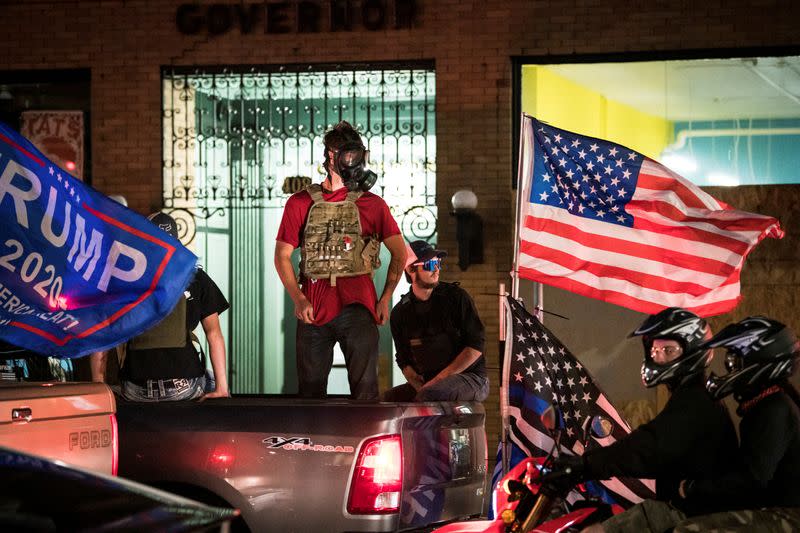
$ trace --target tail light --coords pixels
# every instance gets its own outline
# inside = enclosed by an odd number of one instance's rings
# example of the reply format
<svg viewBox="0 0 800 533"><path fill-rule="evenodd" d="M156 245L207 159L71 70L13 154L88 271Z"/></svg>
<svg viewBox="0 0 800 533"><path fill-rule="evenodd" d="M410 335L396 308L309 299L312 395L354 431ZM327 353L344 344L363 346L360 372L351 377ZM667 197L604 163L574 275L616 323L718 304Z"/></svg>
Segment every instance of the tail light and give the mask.
<svg viewBox="0 0 800 533"><path fill-rule="evenodd" d="M227 443L219 443L214 446L207 459L207 468L220 474L225 475L228 473L229 469L233 467L236 461L236 450L233 444Z"/></svg>
<svg viewBox="0 0 800 533"><path fill-rule="evenodd" d="M119 448L118 445L118 424L117 419L115 414L110 414L111 429L112 465L111 470L111 474L115 476L118 475Z"/></svg>
<svg viewBox="0 0 800 533"><path fill-rule="evenodd" d="M367 440L361 447L357 458L349 495L347 507L348 512L352 514L381 514L398 512L399 508L402 485L402 443L399 435L390 435Z"/></svg>

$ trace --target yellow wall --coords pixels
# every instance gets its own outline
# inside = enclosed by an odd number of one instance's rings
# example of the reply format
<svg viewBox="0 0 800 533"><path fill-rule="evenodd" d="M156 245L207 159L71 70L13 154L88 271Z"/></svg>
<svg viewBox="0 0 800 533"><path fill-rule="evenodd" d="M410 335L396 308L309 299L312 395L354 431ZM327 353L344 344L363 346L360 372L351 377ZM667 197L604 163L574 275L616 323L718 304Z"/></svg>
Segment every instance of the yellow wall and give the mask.
<svg viewBox="0 0 800 533"><path fill-rule="evenodd" d="M522 111L556 127L618 143L658 160L662 151L673 140L673 124L659 117L643 113L629 106L608 99L587 87L579 85L551 71L547 67L530 65L522 68Z"/></svg>

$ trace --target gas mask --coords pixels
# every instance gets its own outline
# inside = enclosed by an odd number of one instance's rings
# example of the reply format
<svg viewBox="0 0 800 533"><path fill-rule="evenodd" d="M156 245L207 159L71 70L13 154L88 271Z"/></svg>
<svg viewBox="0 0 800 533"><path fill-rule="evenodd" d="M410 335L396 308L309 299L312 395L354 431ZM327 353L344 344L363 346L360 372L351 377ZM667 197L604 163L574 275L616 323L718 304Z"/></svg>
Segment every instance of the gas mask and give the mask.
<svg viewBox="0 0 800 533"><path fill-rule="evenodd" d="M341 177L346 187L351 191L360 190L366 192L377 182L377 175L373 172L365 168L366 164L366 151L364 146L359 142L348 142L342 146L339 150L334 153L334 168Z"/></svg>

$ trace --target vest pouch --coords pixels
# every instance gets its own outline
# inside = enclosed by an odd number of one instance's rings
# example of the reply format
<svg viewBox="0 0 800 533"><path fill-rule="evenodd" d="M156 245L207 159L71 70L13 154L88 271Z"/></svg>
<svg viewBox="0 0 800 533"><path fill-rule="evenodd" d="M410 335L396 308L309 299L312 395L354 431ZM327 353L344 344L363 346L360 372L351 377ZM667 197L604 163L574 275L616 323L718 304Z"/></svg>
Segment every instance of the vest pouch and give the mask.
<svg viewBox="0 0 800 533"><path fill-rule="evenodd" d="M381 265L380 256L380 242L377 237L377 235L374 235L368 239L361 253L364 265L374 272L379 269Z"/></svg>
<svg viewBox="0 0 800 533"><path fill-rule="evenodd" d="M180 348L186 346L187 342L186 313L186 298L182 295L178 302L171 312L160 322L152 328L135 337L128 341L128 350L138 350L168 348Z"/></svg>

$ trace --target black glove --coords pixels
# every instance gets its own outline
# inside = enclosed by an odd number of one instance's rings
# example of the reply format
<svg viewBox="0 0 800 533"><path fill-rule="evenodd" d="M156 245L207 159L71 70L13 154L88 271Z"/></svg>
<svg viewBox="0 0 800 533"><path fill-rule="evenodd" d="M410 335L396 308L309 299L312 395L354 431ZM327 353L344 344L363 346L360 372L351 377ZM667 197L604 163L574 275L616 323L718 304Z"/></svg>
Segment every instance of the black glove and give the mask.
<svg viewBox="0 0 800 533"><path fill-rule="evenodd" d="M561 454L553 461L552 471L568 475L576 482L582 479L586 469L586 463L583 455L571 455Z"/></svg>

